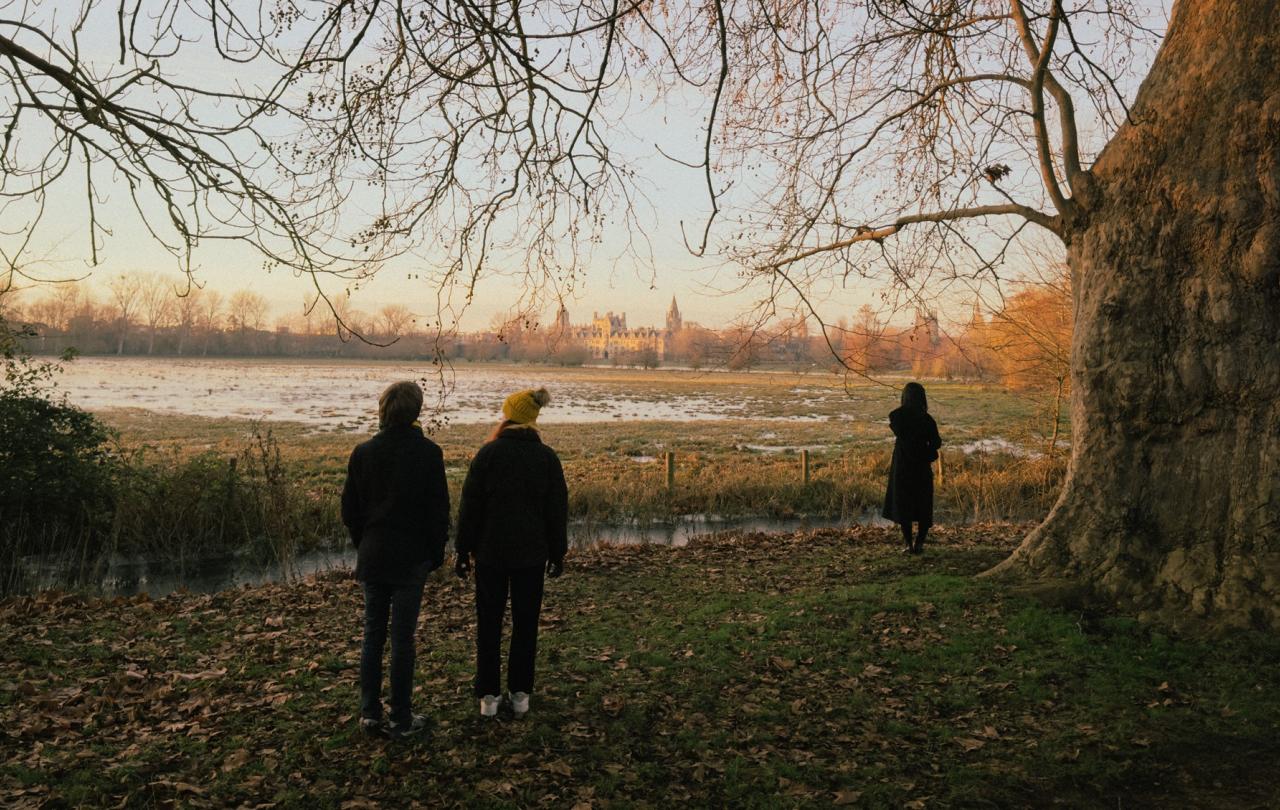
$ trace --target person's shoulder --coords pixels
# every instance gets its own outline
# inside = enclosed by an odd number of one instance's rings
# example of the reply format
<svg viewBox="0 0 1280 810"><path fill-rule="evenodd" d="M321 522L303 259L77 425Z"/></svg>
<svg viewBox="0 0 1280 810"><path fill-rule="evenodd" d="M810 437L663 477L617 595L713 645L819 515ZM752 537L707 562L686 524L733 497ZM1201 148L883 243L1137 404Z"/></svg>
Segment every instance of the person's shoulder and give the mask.
<svg viewBox="0 0 1280 810"><path fill-rule="evenodd" d="M442 450L439 445L422 431L415 431L416 435L416 440L426 451L432 455L442 455Z"/></svg>
<svg viewBox="0 0 1280 810"><path fill-rule="evenodd" d="M487 441L479 446L473 456L473 463L479 460L488 458L497 453L502 453L500 441L496 440Z"/></svg>

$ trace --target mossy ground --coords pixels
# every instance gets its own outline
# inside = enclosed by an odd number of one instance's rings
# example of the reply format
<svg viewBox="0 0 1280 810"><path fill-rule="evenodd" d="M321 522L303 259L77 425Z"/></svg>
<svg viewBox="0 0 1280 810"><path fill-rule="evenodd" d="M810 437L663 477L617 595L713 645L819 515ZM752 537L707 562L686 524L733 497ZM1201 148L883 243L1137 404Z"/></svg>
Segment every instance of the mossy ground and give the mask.
<svg viewBox="0 0 1280 810"><path fill-rule="evenodd" d="M1020 526L942 528L924 557L902 557L891 532L872 528L709 537L686 549L638 547L576 553L564 578L548 584L533 712L522 721L481 722L470 692L473 621L470 586L440 572L429 584L420 626L416 706L437 722L432 739L399 745L366 739L356 729L355 692L361 613L359 585L341 575L217 594L105 600L49 593L0 602L1 799L6 806L202 806L359 807L420 805L617 807L846 805L872 807L1070 806L1276 806L1280 798L1272 767L1280 756L1280 641L1267 633L1198 640L1166 635L1125 618L1050 609L972 575L1002 558L1022 534Z"/></svg>

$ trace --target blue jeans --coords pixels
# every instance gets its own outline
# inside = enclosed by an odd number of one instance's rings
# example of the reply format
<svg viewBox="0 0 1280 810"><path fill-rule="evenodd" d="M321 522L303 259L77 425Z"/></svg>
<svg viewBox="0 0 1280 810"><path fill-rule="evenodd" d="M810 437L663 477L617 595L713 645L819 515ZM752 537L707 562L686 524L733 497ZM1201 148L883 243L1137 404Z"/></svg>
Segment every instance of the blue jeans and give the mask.
<svg viewBox="0 0 1280 810"><path fill-rule="evenodd" d="M383 652L387 642L389 616L391 643L390 678L390 719L397 723L408 722L412 716L410 707L415 658L414 639L424 586L423 581L413 585L399 586L376 583L365 583L365 613L364 636L360 667L361 714L363 718L381 720L383 711L381 696Z"/></svg>

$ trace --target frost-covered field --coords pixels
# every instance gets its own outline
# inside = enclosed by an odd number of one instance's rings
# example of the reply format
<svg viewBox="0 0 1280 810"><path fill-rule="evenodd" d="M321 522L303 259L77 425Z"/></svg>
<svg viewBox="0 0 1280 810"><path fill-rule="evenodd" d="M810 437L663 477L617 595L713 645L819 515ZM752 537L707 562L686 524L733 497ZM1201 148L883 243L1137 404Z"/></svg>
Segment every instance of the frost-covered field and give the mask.
<svg viewBox="0 0 1280 810"><path fill-rule="evenodd" d="M371 407L383 386L398 379L421 379L429 401L450 424L470 424L494 421L504 395L520 388L546 386L552 391L554 402L544 416L561 423L606 422L616 420L696 421L734 419L823 420L860 418L849 396L834 376L819 371L806 374L758 372L743 374L660 370L652 371L600 368L561 369L537 366L461 365L441 372L427 363L290 360L163 359L88 357L67 364L59 383L74 403L91 410L138 408L161 413L299 422L329 428L365 429L372 422Z"/></svg>

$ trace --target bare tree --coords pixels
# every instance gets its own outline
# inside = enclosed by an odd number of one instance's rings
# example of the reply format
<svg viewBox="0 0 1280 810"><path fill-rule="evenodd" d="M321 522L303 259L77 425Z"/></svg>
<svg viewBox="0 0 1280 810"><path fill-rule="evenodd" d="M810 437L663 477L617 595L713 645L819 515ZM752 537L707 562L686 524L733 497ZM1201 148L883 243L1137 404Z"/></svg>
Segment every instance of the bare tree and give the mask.
<svg viewBox="0 0 1280 810"><path fill-rule="evenodd" d="M256 292L245 290L241 290L232 294L228 302L227 310L230 328L238 331L259 330L263 327L269 306L265 298Z"/></svg>
<svg viewBox="0 0 1280 810"><path fill-rule="evenodd" d="M432 255L428 277L442 307L469 300L477 278L512 266L520 289L557 295L572 288L582 269L583 252L609 219L625 221L632 215L633 190L627 167L607 145L605 118L624 109L633 96L630 72L653 63L652 37L666 43L663 12L638 2L546 0L484 4L443 2L363 3L329 0L305 4L202 4L181 0L146 0L120 6L88 0L73 11L26 3L0 11L0 95L8 112L0 153L5 222L25 222L20 243L4 255L12 266L44 227L51 196L79 190L88 208L86 255L96 264L115 209L102 205L112 176L127 186L134 213L189 273L193 249L204 240L249 242L273 262L311 273L322 300L329 300L323 273L358 284L390 257L410 251ZM199 71L191 66L210 61L220 69Z"/></svg>
<svg viewBox="0 0 1280 810"><path fill-rule="evenodd" d="M313 295L303 296L302 307L302 320L306 335L310 336L316 334L316 325L319 319L319 312L317 312L318 297Z"/></svg>
<svg viewBox="0 0 1280 810"><path fill-rule="evenodd" d="M1276 476L1280 412L1280 200L1279 75L1272 56L1280 42L1280 14L1265 0L1176 0L1163 42L1137 95L1130 64L1141 64L1155 36L1128 0L1006 0L969 3L904 0L833 3L797 0L778 4L724 4L733 40L723 126L722 176L751 184L757 195L728 214L728 251L763 284L771 307L790 295L818 311L828 291L853 278L890 279L908 298L971 285L1000 273L1010 240L1031 228L1049 232L1065 246L1075 303L1071 383L1073 440L1070 471L1055 508L997 573L1062 581L1160 621L1189 625L1280 625L1280 476Z"/></svg>
<svg viewBox="0 0 1280 810"><path fill-rule="evenodd" d="M55 330L64 332L69 330L71 321L82 306L85 292L81 284L77 282L71 281L57 284L45 289L44 293L31 307L31 315L34 319Z"/></svg>
<svg viewBox="0 0 1280 810"><path fill-rule="evenodd" d="M223 297L218 291L211 289L205 289L202 294L197 313L197 321L199 329L203 335L202 350L202 356L207 356L210 342L219 329L221 324L223 304Z"/></svg>
<svg viewBox="0 0 1280 810"><path fill-rule="evenodd" d="M383 306L379 311L377 317L377 332L383 340L395 340L404 335L406 331L415 322L415 316L407 307L397 304Z"/></svg>
<svg viewBox="0 0 1280 810"><path fill-rule="evenodd" d="M153 354L157 334L159 330L172 324L177 315L173 290L163 277L157 274L149 274L139 278L140 290L140 312L148 330L148 355Z"/></svg>
<svg viewBox="0 0 1280 810"><path fill-rule="evenodd" d="M269 308L267 300L260 294L247 290L241 290L232 294L228 302L227 309L228 327L236 333L240 346L240 350L256 354L259 350L259 332L264 328Z"/></svg>
<svg viewBox="0 0 1280 810"><path fill-rule="evenodd" d="M17 320L21 318L22 310L20 301L22 289L17 274L12 270L0 272L0 321L7 320Z"/></svg>
<svg viewBox="0 0 1280 810"><path fill-rule="evenodd" d="M174 305L178 342L175 350L179 356L183 355L186 343L200 322L201 310L204 302L205 292L203 288L192 285L188 289L179 292Z"/></svg>
<svg viewBox="0 0 1280 810"><path fill-rule="evenodd" d="M111 314L117 325L117 355L123 354L125 340L129 329L142 303L142 280L138 274L121 274L110 279L107 284Z"/></svg>

